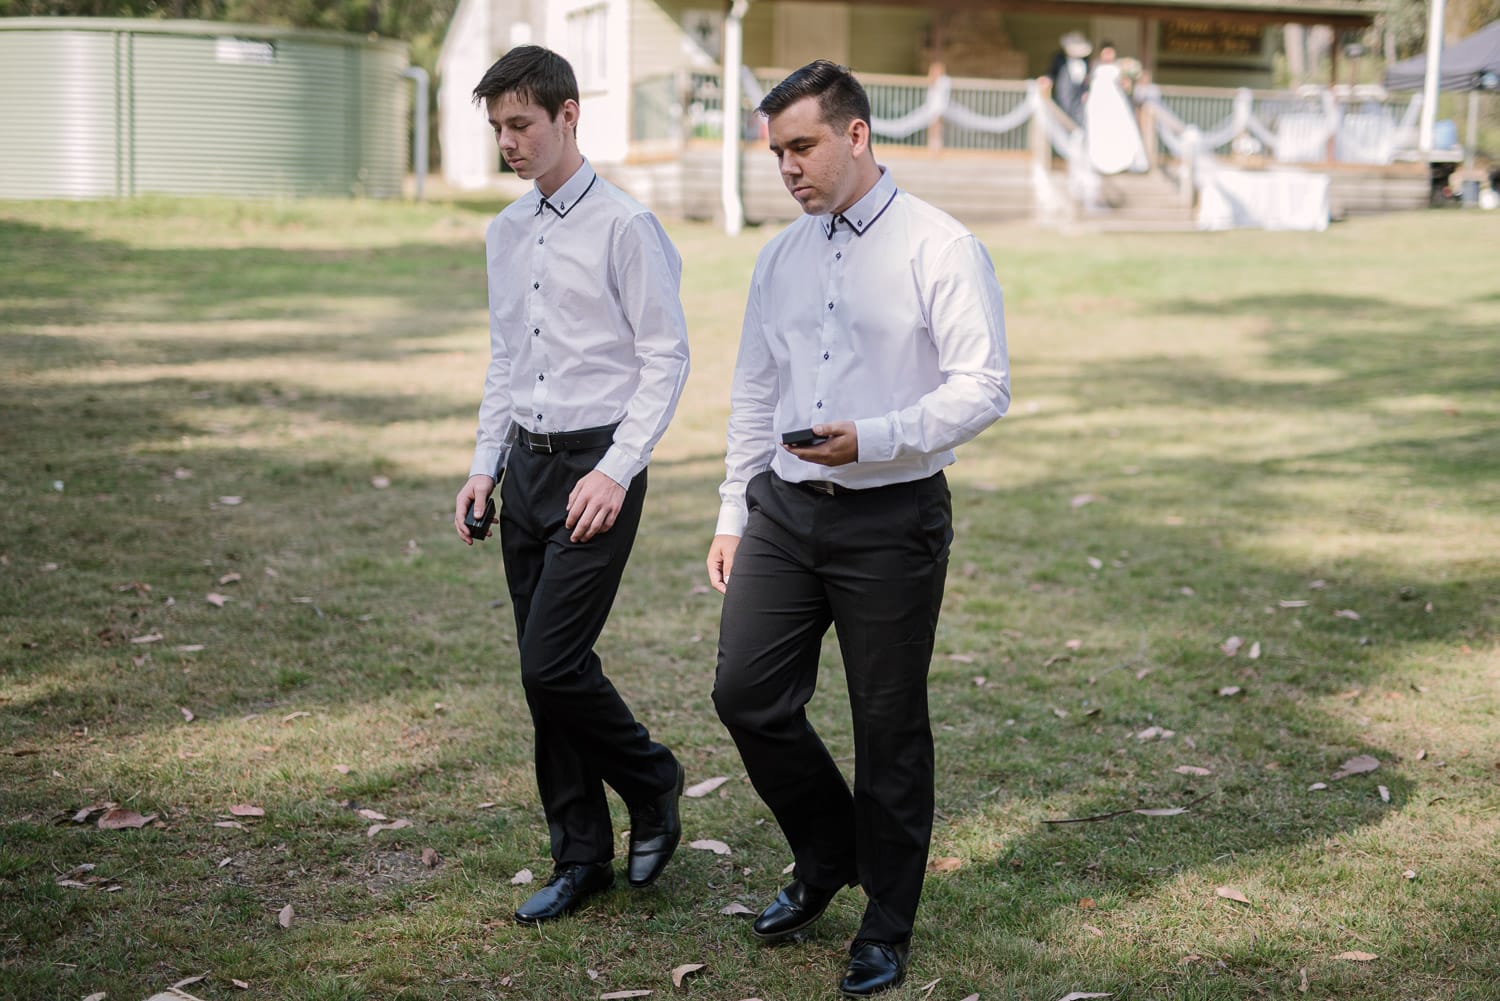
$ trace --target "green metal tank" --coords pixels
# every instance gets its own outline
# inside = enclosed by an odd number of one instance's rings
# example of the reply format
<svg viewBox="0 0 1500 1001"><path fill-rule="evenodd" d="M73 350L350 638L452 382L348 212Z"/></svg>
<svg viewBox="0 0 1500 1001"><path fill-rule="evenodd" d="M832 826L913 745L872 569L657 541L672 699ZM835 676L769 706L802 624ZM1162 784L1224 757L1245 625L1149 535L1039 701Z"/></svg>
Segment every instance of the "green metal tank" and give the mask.
<svg viewBox="0 0 1500 1001"><path fill-rule="evenodd" d="M410 100L406 44L339 33L209 22L78 18L0 18L0 199L123 197L146 193L217 194L253 197L334 196L400 197L407 159Z"/></svg>

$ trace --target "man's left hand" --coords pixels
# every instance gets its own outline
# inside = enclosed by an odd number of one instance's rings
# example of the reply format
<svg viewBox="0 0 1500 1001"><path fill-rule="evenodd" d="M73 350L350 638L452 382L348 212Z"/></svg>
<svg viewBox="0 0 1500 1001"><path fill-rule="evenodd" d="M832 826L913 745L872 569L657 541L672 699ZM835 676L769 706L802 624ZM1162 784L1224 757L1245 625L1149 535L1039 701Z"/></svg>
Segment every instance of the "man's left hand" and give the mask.
<svg viewBox="0 0 1500 1001"><path fill-rule="evenodd" d="M828 466L838 466L858 461L858 440L856 426L852 421L842 421L829 424L817 424L812 427L814 434L828 439L820 444L808 446L798 446L782 445L784 449L802 460Z"/></svg>
<svg viewBox="0 0 1500 1001"><path fill-rule="evenodd" d="M566 527L572 530L571 541L576 543L586 541L612 527L623 504L626 493L625 488L605 474L594 469L577 482L569 495Z"/></svg>

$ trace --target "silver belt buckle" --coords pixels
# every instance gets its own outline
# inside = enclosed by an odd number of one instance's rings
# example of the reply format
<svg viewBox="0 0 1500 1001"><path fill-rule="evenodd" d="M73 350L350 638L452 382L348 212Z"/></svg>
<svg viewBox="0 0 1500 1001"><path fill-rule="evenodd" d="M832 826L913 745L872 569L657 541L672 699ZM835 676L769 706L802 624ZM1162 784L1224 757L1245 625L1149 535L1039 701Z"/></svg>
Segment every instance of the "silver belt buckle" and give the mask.
<svg viewBox="0 0 1500 1001"><path fill-rule="evenodd" d="M835 488L833 483L829 481L813 480L807 482L813 489L831 496L835 494Z"/></svg>
<svg viewBox="0 0 1500 1001"><path fill-rule="evenodd" d="M538 451L544 454L553 454L554 450L552 445L550 433L544 432L531 432L530 435L531 446L534 451Z"/></svg>

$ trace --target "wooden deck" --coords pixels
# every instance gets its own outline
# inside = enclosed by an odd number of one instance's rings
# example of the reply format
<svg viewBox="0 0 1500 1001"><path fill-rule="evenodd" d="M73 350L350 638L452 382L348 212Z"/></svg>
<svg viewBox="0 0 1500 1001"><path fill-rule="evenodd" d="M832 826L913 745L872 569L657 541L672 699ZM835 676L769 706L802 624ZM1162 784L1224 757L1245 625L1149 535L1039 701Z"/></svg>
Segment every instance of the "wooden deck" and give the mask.
<svg viewBox="0 0 1500 1001"><path fill-rule="evenodd" d="M970 224L1029 221L1036 217L1029 153L918 149L876 146L877 157L901 187ZM606 175L661 215L672 218L714 220L722 218L720 187L720 147L716 142L690 142L673 155L661 150L622 166L600 167ZM1429 180L1425 164L1362 166L1343 164L1274 165L1281 169L1302 169L1329 174L1331 217L1422 209L1428 206ZM1163 174L1105 179L1107 211L1078 216L1083 229L1134 229L1191 228L1192 213ZM742 154L742 194L747 224L786 222L801 211L780 182L773 157L762 145L745 144ZM1051 174L1057 191L1067 190L1060 160ZM1270 164L1249 162L1235 165L1253 168Z"/></svg>

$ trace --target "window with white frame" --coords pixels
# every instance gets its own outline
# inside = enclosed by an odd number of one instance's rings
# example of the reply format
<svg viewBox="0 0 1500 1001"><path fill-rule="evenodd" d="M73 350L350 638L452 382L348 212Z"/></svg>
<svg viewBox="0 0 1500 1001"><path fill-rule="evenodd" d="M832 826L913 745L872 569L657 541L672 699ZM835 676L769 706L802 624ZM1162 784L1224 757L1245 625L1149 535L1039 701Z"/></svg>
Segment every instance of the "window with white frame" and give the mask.
<svg viewBox="0 0 1500 1001"><path fill-rule="evenodd" d="M602 3L568 13L566 21L569 60L573 66L581 92L606 89L606 71L607 5Z"/></svg>

